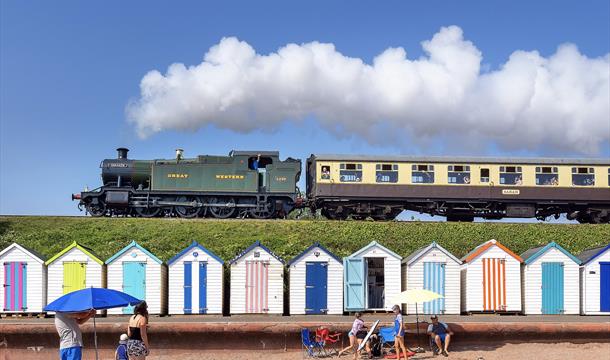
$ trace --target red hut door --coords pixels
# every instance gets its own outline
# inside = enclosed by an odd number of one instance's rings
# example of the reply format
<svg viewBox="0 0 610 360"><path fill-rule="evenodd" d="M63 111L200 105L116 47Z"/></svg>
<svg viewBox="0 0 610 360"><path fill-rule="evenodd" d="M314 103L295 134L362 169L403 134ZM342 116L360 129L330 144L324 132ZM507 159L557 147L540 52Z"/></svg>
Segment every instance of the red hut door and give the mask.
<svg viewBox="0 0 610 360"><path fill-rule="evenodd" d="M506 311L506 288L505 259L493 258L482 258L483 274L483 307L484 311Z"/></svg>
<svg viewBox="0 0 610 360"><path fill-rule="evenodd" d="M268 274L269 262L263 261L246 261L246 313L268 313Z"/></svg>

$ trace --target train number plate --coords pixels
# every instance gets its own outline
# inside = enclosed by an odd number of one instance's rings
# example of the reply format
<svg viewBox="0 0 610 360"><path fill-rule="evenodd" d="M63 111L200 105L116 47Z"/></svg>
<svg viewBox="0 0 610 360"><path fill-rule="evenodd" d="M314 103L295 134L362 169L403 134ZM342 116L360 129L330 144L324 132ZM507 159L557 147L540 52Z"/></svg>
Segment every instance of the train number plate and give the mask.
<svg viewBox="0 0 610 360"><path fill-rule="evenodd" d="M502 189L502 194L505 195L518 195L520 194L520 190L518 189Z"/></svg>

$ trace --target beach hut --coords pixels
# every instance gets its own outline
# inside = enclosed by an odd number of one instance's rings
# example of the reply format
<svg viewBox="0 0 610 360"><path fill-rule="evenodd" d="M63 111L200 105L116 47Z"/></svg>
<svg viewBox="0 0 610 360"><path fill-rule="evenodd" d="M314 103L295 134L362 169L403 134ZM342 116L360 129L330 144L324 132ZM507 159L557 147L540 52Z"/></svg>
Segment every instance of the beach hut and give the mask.
<svg viewBox="0 0 610 360"><path fill-rule="evenodd" d="M344 258L344 310L348 312L371 310L383 310L390 311L393 305L391 300L401 292L401 256L374 241L348 257Z"/></svg>
<svg viewBox="0 0 610 360"><path fill-rule="evenodd" d="M461 269L461 306L463 312L522 312L521 291L521 272L520 267L523 259L495 240L490 240L480 245L461 259L463 263Z"/></svg>
<svg viewBox="0 0 610 360"><path fill-rule="evenodd" d="M423 303L418 305L417 309L415 304L407 304L402 309L408 314L415 314L417 310L421 313L426 314L460 314L460 269L461 261L448 251L434 241L430 245L420 248L406 258L402 260L402 290L421 289L429 290L445 296L439 299Z"/></svg>
<svg viewBox="0 0 610 360"><path fill-rule="evenodd" d="M342 260L328 250L319 243L315 243L297 256L288 263L289 275L289 296L290 314L343 314L343 265Z"/></svg>
<svg viewBox="0 0 610 360"><path fill-rule="evenodd" d="M229 262L230 268L230 314L244 314L248 313L261 314L283 314L284 261L280 257L258 241L257 241Z"/></svg>
<svg viewBox="0 0 610 360"><path fill-rule="evenodd" d="M3 284L0 288L0 298L3 302L1 312L6 313L41 313L46 303L46 292L47 270L41 255L16 243L13 243L0 252L0 280Z"/></svg>
<svg viewBox="0 0 610 360"><path fill-rule="evenodd" d="M53 257L46 261L48 277L47 286L47 303L50 303L65 294L88 287L105 287L105 270L104 263L91 249L76 242L74 242Z"/></svg>
<svg viewBox="0 0 610 360"><path fill-rule="evenodd" d="M167 270L162 261L146 249L136 242L133 241L120 250L106 261L107 271L107 288L121 291L147 302L149 314L164 314L167 309L167 303L165 295L165 287L167 275ZM133 314L133 307L129 306L122 308L114 308L108 310L108 314Z"/></svg>
<svg viewBox="0 0 610 360"><path fill-rule="evenodd" d="M520 256L524 262L522 269L523 299L524 314L579 314L580 309L579 290L579 266L582 261L554 242L545 245L529 249Z"/></svg>
<svg viewBox="0 0 610 360"><path fill-rule="evenodd" d="M610 243L608 245L587 250L579 254L578 258L582 261L581 272L581 287L582 309L582 314L589 315L610 315Z"/></svg>
<svg viewBox="0 0 610 360"><path fill-rule="evenodd" d="M215 254L194 240L191 244L168 261L169 281L168 314L222 314L223 306L223 260Z"/></svg>

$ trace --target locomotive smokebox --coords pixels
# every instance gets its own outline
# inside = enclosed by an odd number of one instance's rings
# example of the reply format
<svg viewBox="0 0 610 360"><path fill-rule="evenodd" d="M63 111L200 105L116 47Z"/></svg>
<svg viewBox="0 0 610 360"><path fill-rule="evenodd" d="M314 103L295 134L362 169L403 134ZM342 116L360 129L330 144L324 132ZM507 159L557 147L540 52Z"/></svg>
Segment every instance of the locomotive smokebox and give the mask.
<svg viewBox="0 0 610 360"><path fill-rule="evenodd" d="M121 147L116 149L118 154L117 155L118 157L116 158L121 159L127 159L127 156L129 149Z"/></svg>

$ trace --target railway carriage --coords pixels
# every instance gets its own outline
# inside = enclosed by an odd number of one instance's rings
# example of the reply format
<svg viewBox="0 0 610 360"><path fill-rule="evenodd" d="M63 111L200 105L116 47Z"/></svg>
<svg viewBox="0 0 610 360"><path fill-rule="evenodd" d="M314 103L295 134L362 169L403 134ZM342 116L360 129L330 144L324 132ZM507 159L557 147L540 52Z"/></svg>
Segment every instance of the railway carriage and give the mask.
<svg viewBox="0 0 610 360"><path fill-rule="evenodd" d="M568 218L584 222L610 222L610 160L598 159L580 160L574 159L496 158L446 157L380 156L324 155L312 154L307 163L307 196L312 208L321 210L322 214L332 219L344 219L350 216L356 219L370 218L382 220L394 219L402 210L412 210L433 215L446 216L448 220L471 221L476 217L495 219L507 217L535 217L541 219L566 213Z"/></svg>

